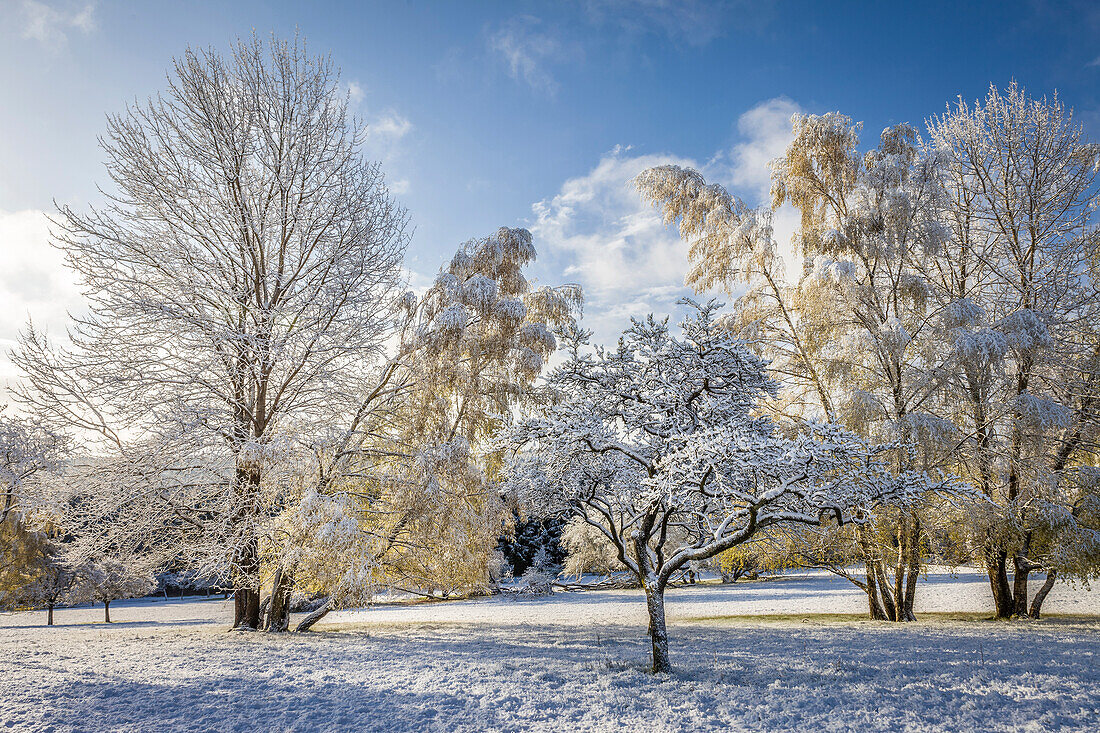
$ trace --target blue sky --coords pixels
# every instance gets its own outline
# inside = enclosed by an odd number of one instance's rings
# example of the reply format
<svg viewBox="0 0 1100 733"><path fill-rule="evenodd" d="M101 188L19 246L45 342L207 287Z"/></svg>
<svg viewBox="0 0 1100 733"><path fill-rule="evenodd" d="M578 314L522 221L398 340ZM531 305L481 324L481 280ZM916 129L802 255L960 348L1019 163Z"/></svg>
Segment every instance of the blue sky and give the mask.
<svg viewBox="0 0 1100 733"><path fill-rule="evenodd" d="M589 293L586 320L606 339L633 314L668 311L683 292L684 249L639 202L627 182L643 166L672 161L691 164L755 203L767 189L766 161L783 149L790 113L838 110L865 123L863 141L872 146L883 126L899 122L921 123L959 95L971 100L1014 78L1034 93L1059 92L1096 140L1100 135L1100 2L899 3L627 0L559 0L555 2L114 2L103 0L0 0L0 324L0 347L7 347L28 313L56 330L63 328L65 308L79 307L79 299L47 244L42 214L54 199L78 205L96 198L95 183L105 181L97 140L106 114L163 89L165 69L187 45L225 48L235 36L300 33L317 53L332 53L359 113L371 128L367 153L380 159L417 229L407 259L415 281L425 281L460 242L504 225L532 227L541 256L536 275L544 282L579 281ZM778 229L794 226L788 211Z"/></svg>

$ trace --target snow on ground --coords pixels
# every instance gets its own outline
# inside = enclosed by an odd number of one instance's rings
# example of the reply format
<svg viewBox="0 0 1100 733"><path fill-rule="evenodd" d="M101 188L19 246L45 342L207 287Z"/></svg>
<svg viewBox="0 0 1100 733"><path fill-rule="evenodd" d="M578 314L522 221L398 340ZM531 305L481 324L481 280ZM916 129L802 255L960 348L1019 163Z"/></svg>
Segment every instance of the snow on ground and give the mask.
<svg viewBox="0 0 1100 733"><path fill-rule="evenodd" d="M644 603L637 591L560 593L549 599L500 597L470 601L381 606L331 615L320 633L280 635L227 633L232 603L220 600L140 601L112 604L113 625L102 624L102 608L59 609L56 628L45 627L43 612L0 615L0 727L57 731L110 730L620 730L1096 730L1100 701L1100 592L1059 586L1048 601L1051 614L1090 614L1093 618L1062 616L1038 622L951 621L930 612L984 612L988 604L981 576L932 574L920 589L924 622L898 625L817 615L863 612L862 597L845 581L812 572L764 582L672 590L668 599L674 675L649 676Z"/></svg>

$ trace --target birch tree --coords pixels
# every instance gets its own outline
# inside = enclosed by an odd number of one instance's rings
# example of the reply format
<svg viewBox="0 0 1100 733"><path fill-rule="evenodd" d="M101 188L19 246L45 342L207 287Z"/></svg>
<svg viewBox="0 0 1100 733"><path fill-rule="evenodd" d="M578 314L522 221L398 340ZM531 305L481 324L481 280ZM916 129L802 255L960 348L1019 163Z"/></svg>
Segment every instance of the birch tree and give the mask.
<svg viewBox="0 0 1100 733"><path fill-rule="evenodd" d="M962 102L930 123L933 141L948 163L944 175L952 195L944 216L953 224L957 245L952 262L940 258L944 290L957 317L955 348L959 365L953 386L966 408L958 414L971 437L962 456L976 483L996 507L977 519L977 530L998 616L1037 614L1058 573L1058 563L1042 562L1039 544L1050 545L1052 523L1067 529L1065 551L1095 547L1095 529L1079 523L1091 482L1072 480L1076 466L1095 462L1098 416L1097 388L1100 342L1095 326L1100 302L1094 279L1097 247L1094 212L1100 198L1097 182L1100 147L1090 143L1058 97L1035 99L1013 82L1003 92L992 86L986 98L972 106ZM1028 576L1037 569L1048 572L1048 584L1032 610L1028 606Z"/></svg>
<svg viewBox="0 0 1100 733"><path fill-rule="evenodd" d="M913 127L902 125L883 130L879 147L863 155L859 151L859 126L842 114L796 115L792 120L794 138L783 155L772 163L772 205L754 211L716 184L707 185L698 173L668 165L643 172L635 181L644 198L660 208L667 223L678 222L694 266L687 281L696 288L718 285L733 293L746 286L725 325L770 359L772 373L781 379L786 393L773 409L836 420L870 440L921 446L923 469L940 465L952 430L932 412L938 394L940 314L922 267L924 259L942 250L949 232L937 219L943 197L935 157L922 155L919 137ZM867 593L871 617L911 621L924 534L916 504L901 512L894 510L842 533L854 534L856 552L841 562L820 564L849 578ZM792 203L802 217L792 245L805 264L800 279L786 283L770 224L773 208ZM861 580L846 572L847 563L859 560L867 570ZM910 456L901 450L895 458L900 469ZM812 563L815 553L809 546L800 556Z"/></svg>
<svg viewBox="0 0 1100 733"><path fill-rule="evenodd" d="M125 465L136 480L119 488L118 506L135 506L181 532L204 538L205 552L217 555L235 590L235 626L255 629L259 621L259 526L280 509L279 498L263 491L264 454L280 435L354 411L362 386L381 357L391 318L406 237L406 216L388 195L381 170L361 157L362 125L351 117L332 62L308 54L301 42L252 40L236 42L228 56L190 49L174 62L165 93L110 117L102 141L111 186L103 191L104 205L80 211L63 204L55 217L54 240L83 284L91 310L71 328L71 348L54 349L40 332L28 328L14 357L26 377L19 397L35 413L99 439L88 451Z"/></svg>

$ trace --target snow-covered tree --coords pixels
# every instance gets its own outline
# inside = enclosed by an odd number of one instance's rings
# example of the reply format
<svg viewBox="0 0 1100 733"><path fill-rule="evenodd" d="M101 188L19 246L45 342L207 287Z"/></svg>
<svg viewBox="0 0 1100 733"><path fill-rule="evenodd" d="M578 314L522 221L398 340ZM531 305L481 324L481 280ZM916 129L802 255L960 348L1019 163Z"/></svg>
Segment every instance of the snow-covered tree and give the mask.
<svg viewBox="0 0 1100 733"><path fill-rule="evenodd" d="M706 185L697 172L669 166L647 170L635 180L644 197L661 208L667 222L678 221L682 235L691 242L693 269L688 283L697 287L720 285L732 293L747 285L725 326L751 342L756 351L770 360L773 373L782 379L786 392L773 409L834 419L872 441L901 442L921 446L924 467L940 464L951 431L929 412L938 390L939 315L922 269L925 259L942 250L948 231L937 219L943 197L934 157L923 156L916 130L904 124L884 130L879 147L863 155L858 151L860 127L841 114L797 115L792 119L794 138L782 157L773 162L773 208L789 203L797 207L802 219L793 244L805 267L796 283L786 283L772 237L770 209L753 210L717 185ZM837 530L854 538L854 552L832 568L845 569L849 563L863 562L866 577L856 583L867 592L872 617L911 620L923 538L920 512L906 510L875 517L883 532L870 532L862 525ZM873 540L884 532L893 540L883 544Z"/></svg>
<svg viewBox="0 0 1100 733"><path fill-rule="evenodd" d="M29 327L14 358L26 377L19 397L34 414L100 440L86 448L102 468L112 464L123 472L122 481L107 482L111 507L141 507L141 526L153 533L186 537L188 544L177 549L197 563L232 578L236 600L235 625L254 629L259 622L260 530L286 498L261 473L272 447L318 425L351 416L381 357L392 319L406 237L406 215L389 196L379 167L362 159L363 126L352 118L331 62L307 55L302 42L238 41L228 59L212 51L188 51L175 62L166 93L109 118L102 144L112 185L105 193L106 204L83 213L62 205L55 220L55 241L82 282L91 310L71 328L71 348L54 349L41 332ZM100 531L121 527L104 511Z"/></svg>
<svg viewBox="0 0 1100 733"><path fill-rule="evenodd" d="M59 562L47 532L40 531L34 518L45 500L38 488L36 479L59 469L67 456L69 443L64 436L36 420L11 416L0 405L0 607L9 607L23 603L50 606L49 618L52 624L52 607L66 590L65 578L55 572Z"/></svg>
<svg viewBox="0 0 1100 733"><path fill-rule="evenodd" d="M28 606L34 608L45 608L47 612L47 625L53 625L56 606L80 602L81 598L77 592L78 574L67 562L62 546L45 532L33 532L29 546L32 551L23 557L25 563L20 570L25 574L25 581L15 589L9 597L2 599L12 606Z"/></svg>
<svg viewBox="0 0 1100 733"><path fill-rule="evenodd" d="M625 570L625 566L619 562L616 548L606 535L580 516L571 516L565 526L561 535L560 543L566 554L563 570L567 575L579 576L590 573L602 575L607 575L613 572Z"/></svg>
<svg viewBox="0 0 1100 733"><path fill-rule="evenodd" d="M1042 601L1060 571L1088 566L1089 548L1096 546L1095 528L1079 522L1091 481L1075 480L1077 467L1095 464L1100 423L1100 293L1095 286L1098 245L1094 212L1100 201L1100 146L1088 142L1059 98L1034 99L1014 82L1002 92L993 86L984 100L971 105L962 102L929 124L936 153L944 159L943 178L950 197L942 215L952 228L953 245L934 262L940 275L939 288L949 316L954 360L945 415L961 427L960 466L991 501L972 523L986 565L998 617L1040 613ZM1048 584L1029 609L1028 576L1035 570L1047 571ZM1079 562L1066 562L1080 550Z"/></svg>
<svg viewBox="0 0 1100 733"><path fill-rule="evenodd" d="M581 299L576 286L531 288L523 271L537 255L527 230L501 228L494 235L465 242L425 294L405 296L397 351L358 412L352 428L331 443L317 446L316 457L305 474L320 477L288 512L283 570L294 567L302 585L330 597L326 605L304 623L306 629L333 607L368 600L375 587L386 586L413 592L450 594L488 589L490 563L507 516L495 486L499 458L487 450L486 438L511 418L513 410L537 397L532 385L557 345L550 329L568 324Z"/></svg>
<svg viewBox="0 0 1100 733"><path fill-rule="evenodd" d="M522 500L546 513L573 513L603 533L616 548L618 559L636 578L646 593L654 672L670 670L663 592L674 574L689 563L704 560L747 541L769 527L784 524L861 521L882 502L904 504L929 491L953 487L951 481L931 481L925 474L892 470L880 456L885 451L834 424L812 424L793 437L785 437L775 423L757 410L762 398L776 393L778 386L765 372L766 363L717 324L718 305L711 301L682 324L683 337L672 335L666 320L635 321L613 350L587 348L587 334L574 327L563 333L569 358L547 380L557 398L507 430L503 437L516 453L508 469L509 484Z"/></svg>
<svg viewBox="0 0 1100 733"><path fill-rule="evenodd" d="M110 602L147 595L157 587L157 581L139 558L128 558L128 561L110 557L100 557L85 561L74 569L76 576L75 587L72 592L79 599L104 603L104 621L111 624L110 611Z"/></svg>
<svg viewBox="0 0 1100 733"><path fill-rule="evenodd" d="M64 435L37 420L9 416L5 405L0 405L0 524L11 518L18 520L20 515L33 511L36 505L27 494L28 484L34 476L43 472L57 469L66 457L69 443Z"/></svg>
<svg viewBox="0 0 1100 733"><path fill-rule="evenodd" d="M541 552L545 555L548 565L562 569L565 563L566 553L564 537L565 521L559 518L543 518L522 516L514 510L511 530L498 542L498 548L511 573L515 576L522 576Z"/></svg>

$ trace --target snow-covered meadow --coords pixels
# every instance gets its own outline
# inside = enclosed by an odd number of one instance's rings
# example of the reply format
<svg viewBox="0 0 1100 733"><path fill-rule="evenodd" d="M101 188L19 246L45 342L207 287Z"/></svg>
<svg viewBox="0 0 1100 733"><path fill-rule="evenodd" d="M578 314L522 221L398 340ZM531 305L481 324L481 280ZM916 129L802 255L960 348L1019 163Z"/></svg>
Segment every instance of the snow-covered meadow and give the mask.
<svg viewBox="0 0 1100 733"><path fill-rule="evenodd" d="M232 617L231 600L142 600L117 603L111 625L102 624L102 608L59 609L56 628L45 627L43 612L0 615L0 726L22 730L564 730L1094 730L1100 717L1100 591L1059 585L1050 596L1047 619L1037 622L994 622L977 619L988 610L988 587L979 573L931 573L918 594L919 623L901 625L861 620L865 596L844 581L823 574L801 573L761 582L673 589L668 596L673 675L650 675L644 599L639 591L558 593L549 598L503 596L465 601L384 605L329 615L317 633L279 635L226 632Z"/></svg>

